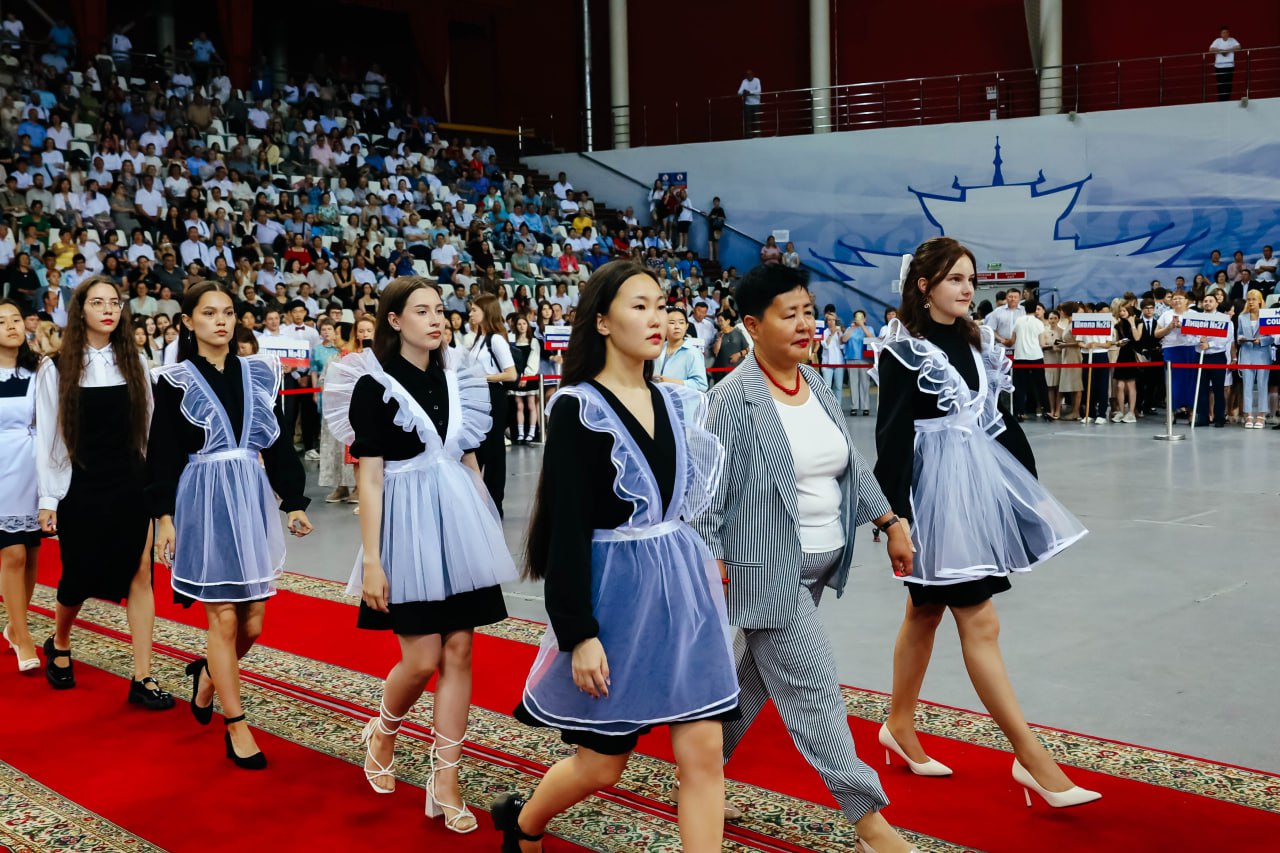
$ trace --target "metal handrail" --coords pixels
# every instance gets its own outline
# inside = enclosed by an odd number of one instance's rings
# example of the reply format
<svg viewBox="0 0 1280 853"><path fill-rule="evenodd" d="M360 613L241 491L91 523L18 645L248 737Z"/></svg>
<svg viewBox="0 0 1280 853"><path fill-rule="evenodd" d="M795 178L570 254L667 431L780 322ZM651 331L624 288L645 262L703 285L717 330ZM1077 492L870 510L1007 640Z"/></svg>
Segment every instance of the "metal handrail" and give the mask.
<svg viewBox="0 0 1280 853"><path fill-rule="evenodd" d="M615 126L624 129L630 145L639 146L725 140L754 136L804 135L818 131L835 131L1021 117L1056 112L1085 112L1203 102L1217 98L1211 52L1194 52L1057 66L843 84L838 86L783 89L761 93L761 106L748 118L738 95L719 95L702 99L594 108L592 145L587 144L584 113L539 117L540 135L569 150L611 149ZM1236 50L1232 99L1280 96L1280 45ZM1040 91L1045 78L1057 80L1056 95Z"/></svg>

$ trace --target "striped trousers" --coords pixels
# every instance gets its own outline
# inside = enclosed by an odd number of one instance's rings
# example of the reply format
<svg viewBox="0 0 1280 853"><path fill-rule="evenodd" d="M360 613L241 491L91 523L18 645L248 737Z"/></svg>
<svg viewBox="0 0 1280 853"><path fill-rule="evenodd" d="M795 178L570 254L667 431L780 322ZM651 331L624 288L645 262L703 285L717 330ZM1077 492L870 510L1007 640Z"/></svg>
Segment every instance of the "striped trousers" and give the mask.
<svg viewBox="0 0 1280 853"><path fill-rule="evenodd" d="M840 552L805 554L795 616L787 626L779 629L744 630L735 644L740 692L741 719L724 723L724 755L727 763L768 698L772 698L798 750L819 774L846 816L854 822L889 804L876 772L857 756L838 679L833 653L818 616L817 607L826 580Z"/></svg>

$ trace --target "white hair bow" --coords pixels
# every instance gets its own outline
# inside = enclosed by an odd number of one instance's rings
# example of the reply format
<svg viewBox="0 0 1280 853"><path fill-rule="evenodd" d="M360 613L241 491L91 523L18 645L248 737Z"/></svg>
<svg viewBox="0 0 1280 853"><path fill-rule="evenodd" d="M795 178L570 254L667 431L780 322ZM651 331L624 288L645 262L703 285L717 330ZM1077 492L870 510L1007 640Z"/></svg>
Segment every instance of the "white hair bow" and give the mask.
<svg viewBox="0 0 1280 853"><path fill-rule="evenodd" d="M901 264L899 274L899 281L904 287L906 283L905 282L910 266L914 259L913 255L909 253L902 255Z"/></svg>

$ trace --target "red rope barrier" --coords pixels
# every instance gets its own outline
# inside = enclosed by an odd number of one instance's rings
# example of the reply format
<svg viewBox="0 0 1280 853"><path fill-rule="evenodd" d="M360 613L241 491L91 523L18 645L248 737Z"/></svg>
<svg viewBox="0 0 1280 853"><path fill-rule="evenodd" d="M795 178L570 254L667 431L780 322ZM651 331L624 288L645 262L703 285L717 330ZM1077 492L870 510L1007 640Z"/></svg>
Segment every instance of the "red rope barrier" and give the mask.
<svg viewBox="0 0 1280 853"><path fill-rule="evenodd" d="M1154 362L1120 362L1076 363L1012 364L1013 369L1089 369L1140 368L1164 368L1167 363L1160 361ZM1280 365L1273 364L1263 365L1232 363L1227 364L1190 362L1192 363L1169 363L1169 367L1176 369L1249 370L1280 370ZM854 364L811 364L810 367L827 368L869 369L875 365L866 363ZM322 392L321 388L310 387L281 390L280 395L318 394ZM731 373L737 367L707 368L707 374ZM544 375L540 378L547 381L563 379L561 375Z"/></svg>

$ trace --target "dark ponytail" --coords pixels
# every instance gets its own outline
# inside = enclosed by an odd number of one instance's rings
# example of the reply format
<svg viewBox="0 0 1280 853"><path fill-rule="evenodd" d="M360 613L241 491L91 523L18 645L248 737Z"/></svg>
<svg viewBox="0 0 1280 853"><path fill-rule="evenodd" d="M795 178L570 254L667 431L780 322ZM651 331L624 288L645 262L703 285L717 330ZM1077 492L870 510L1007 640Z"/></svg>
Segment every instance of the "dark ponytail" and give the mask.
<svg viewBox="0 0 1280 853"><path fill-rule="evenodd" d="M198 355L198 342L194 333L183 321L184 317L188 319L194 317L200 301L205 294L210 292L225 293L215 281L198 280L185 290L181 305L181 312L175 320L178 330L176 362L188 361Z"/></svg>

